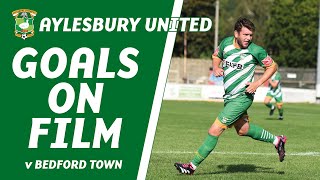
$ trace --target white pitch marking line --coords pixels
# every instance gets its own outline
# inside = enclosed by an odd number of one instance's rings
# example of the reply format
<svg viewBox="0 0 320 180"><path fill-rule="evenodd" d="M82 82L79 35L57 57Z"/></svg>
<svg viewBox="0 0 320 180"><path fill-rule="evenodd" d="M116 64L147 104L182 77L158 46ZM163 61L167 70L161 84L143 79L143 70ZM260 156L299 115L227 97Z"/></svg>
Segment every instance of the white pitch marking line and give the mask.
<svg viewBox="0 0 320 180"><path fill-rule="evenodd" d="M274 152L276 153L263 153L245 152L213 152L211 153L218 154L236 155L274 155L278 153ZM320 156L320 152L293 152L291 153L286 153L287 156ZM193 154L196 152L179 151L154 151L151 153L156 154Z"/></svg>

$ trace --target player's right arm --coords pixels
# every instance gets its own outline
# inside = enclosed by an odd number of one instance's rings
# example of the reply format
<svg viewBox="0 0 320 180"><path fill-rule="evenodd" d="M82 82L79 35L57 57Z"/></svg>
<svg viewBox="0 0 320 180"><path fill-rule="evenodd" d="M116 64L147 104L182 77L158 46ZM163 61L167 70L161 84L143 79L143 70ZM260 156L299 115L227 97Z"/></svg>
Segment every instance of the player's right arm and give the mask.
<svg viewBox="0 0 320 180"><path fill-rule="evenodd" d="M212 53L212 57L213 63L212 61L213 68L213 72L214 76L218 77L223 76L224 72L224 71L220 66L221 61L222 61L220 57L218 55L219 51L219 47L217 47L217 48L213 54Z"/></svg>

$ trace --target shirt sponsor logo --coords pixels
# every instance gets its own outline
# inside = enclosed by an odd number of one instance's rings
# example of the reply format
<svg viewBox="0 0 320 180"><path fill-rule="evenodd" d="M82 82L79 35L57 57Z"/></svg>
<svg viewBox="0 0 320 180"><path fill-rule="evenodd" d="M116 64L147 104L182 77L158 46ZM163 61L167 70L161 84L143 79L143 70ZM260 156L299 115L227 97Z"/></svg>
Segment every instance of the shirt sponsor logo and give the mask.
<svg viewBox="0 0 320 180"><path fill-rule="evenodd" d="M225 61L224 60L223 67L230 67L238 70L242 70L243 69L243 65L239 63L235 62Z"/></svg>

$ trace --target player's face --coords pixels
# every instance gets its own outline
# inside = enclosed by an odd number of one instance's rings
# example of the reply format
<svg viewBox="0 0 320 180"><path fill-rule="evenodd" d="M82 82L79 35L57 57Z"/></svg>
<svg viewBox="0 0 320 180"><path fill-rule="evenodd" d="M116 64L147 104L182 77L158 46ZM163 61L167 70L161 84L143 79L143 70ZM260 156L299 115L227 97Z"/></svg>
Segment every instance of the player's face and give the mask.
<svg viewBox="0 0 320 180"><path fill-rule="evenodd" d="M248 47L252 39L253 33L252 31L245 27L242 27L241 31L240 32L236 31L234 31L234 35L237 43L240 47L240 48L244 49Z"/></svg>

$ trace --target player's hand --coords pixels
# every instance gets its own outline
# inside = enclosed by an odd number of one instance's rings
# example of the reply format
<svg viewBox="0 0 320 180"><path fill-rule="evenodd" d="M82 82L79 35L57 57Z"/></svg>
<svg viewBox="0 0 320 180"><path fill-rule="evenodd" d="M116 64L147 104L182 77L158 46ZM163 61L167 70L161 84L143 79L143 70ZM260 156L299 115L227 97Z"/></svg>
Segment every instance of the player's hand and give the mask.
<svg viewBox="0 0 320 180"><path fill-rule="evenodd" d="M245 84L249 86L246 88L246 92L252 94L256 92L256 90L259 86L260 85L256 82L248 82Z"/></svg>
<svg viewBox="0 0 320 180"><path fill-rule="evenodd" d="M213 71L214 76L219 77L224 75L224 70L221 68L214 68Z"/></svg>

